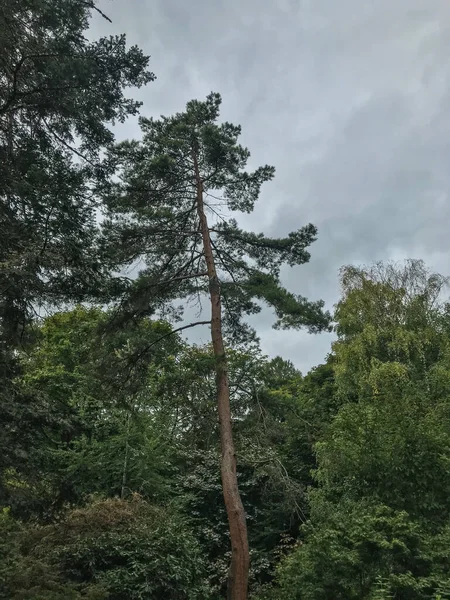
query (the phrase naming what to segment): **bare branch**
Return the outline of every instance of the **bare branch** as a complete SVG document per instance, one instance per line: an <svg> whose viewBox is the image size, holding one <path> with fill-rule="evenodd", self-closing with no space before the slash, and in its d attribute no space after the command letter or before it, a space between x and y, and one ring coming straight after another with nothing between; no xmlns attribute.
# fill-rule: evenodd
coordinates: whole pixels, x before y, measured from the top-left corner
<svg viewBox="0 0 450 600"><path fill-rule="evenodd" d="M48 130L56 139L60 143L69 150L71 151L91 166L95 168L99 167L76 149L69 144L56 133L50 125L43 119L42 119Z"/></svg>
<svg viewBox="0 0 450 600"><path fill-rule="evenodd" d="M95 6L94 2L88 1L82 1L82 4L92 9L98 13L100 14L100 16L111 23L112 23L112 20L102 11L96 6Z"/></svg>
<svg viewBox="0 0 450 600"><path fill-rule="evenodd" d="M199 277L206 276L209 274L206 272L200 272L198 273L194 273L186 275L177 276L157 283L155 286L160 286L172 283L172 282L177 281L196 278Z"/></svg>
<svg viewBox="0 0 450 600"><path fill-rule="evenodd" d="M174 329L167 333L161 336L147 346L133 358L133 363L130 367L128 374L124 381L124 384L129 380L132 374L134 368L139 360L153 347L159 343L163 340L173 335L185 330L201 325L210 325L212 321L208 320L206 321L199 321L188 324Z"/></svg>

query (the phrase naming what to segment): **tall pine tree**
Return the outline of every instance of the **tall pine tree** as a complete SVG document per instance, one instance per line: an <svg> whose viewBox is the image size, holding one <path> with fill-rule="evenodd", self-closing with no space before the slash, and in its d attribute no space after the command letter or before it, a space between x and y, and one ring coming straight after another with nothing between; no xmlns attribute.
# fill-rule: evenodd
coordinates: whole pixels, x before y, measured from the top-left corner
<svg viewBox="0 0 450 600"><path fill-rule="evenodd" d="M249 173L244 170L250 153L238 143L240 127L227 122L218 125L221 96L212 92L204 102L190 101L184 113L158 119L141 119L142 141L130 141L119 144L109 155L110 167L116 169L118 180L102 187L103 197L110 211L105 226L105 245L111 268L118 269L142 259L146 265L130 288L125 307L131 315L168 307L173 299L209 296L212 317L180 328L209 323L215 358L217 401L221 446L221 473L224 498L229 522L232 550L228 589L230 600L243 600L247 598L249 554L245 514L238 488L230 406L225 339L232 341L251 335L251 330L243 321L243 316L259 312L261 300L273 308L277 317L276 327L306 327L313 333L329 328L329 315L323 312L323 302L312 302L288 292L280 283L280 269L283 264L300 265L309 261L308 246L315 240L316 227L308 225L279 240L242 230L235 219L220 217L221 210L252 212L263 183L273 178L274 168L267 165Z"/></svg>

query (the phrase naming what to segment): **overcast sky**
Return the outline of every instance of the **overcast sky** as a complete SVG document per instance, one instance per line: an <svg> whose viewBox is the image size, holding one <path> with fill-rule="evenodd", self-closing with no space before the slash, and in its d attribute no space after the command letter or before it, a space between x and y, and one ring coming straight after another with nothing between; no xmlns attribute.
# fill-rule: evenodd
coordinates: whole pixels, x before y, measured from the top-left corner
<svg viewBox="0 0 450 600"><path fill-rule="evenodd" d="M339 295L338 270L343 264L358 264L390 259L423 258L432 269L450 275L450 0L189 0L105 0L98 5L112 18L112 25L95 17L92 27L95 36L126 32L129 44L138 44L151 58L151 67L158 79L135 95L144 102L141 114L156 116L182 110L189 99L203 99L211 90L223 94L222 118L243 125L242 143L252 152L251 166L268 163L276 166L276 178L265 187L255 213L241 222L248 228L280 236L311 221L320 228L318 241L311 247L312 259L308 265L284 272L284 283L293 291L313 299L323 298L331 310ZM266 353L291 359L303 372L322 361L329 350L332 335L311 336L303 332L271 330L272 317L268 310L253 320ZM138 137L139 129L132 120L119 130L120 137Z"/></svg>

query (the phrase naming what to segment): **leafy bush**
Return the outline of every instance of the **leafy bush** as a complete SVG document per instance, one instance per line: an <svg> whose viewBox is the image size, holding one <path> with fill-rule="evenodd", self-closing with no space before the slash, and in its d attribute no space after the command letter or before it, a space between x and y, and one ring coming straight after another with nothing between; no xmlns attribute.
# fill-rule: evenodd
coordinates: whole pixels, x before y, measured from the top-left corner
<svg viewBox="0 0 450 600"><path fill-rule="evenodd" d="M131 501L113 500L96 501L84 508L72 511L58 524L42 527L22 527L5 515L1 523L3 544L1 548L5 562L0 571L7 595L0 597L9 600L122 600L126 598L130 600L204 600L209 594L203 583L204 567L197 543L183 520L171 511L150 505L136 495ZM4 550L8 543L10 550Z"/></svg>

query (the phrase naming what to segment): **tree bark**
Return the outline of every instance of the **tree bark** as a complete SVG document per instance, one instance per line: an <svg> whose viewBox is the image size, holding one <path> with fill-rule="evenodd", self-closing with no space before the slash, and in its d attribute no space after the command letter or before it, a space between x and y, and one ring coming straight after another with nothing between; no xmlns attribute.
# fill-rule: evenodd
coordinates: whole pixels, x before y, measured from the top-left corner
<svg viewBox="0 0 450 600"><path fill-rule="evenodd" d="M248 592L248 579L250 560L246 521L244 509L238 487L236 467L236 457L232 431L229 386L226 357L222 331L222 317L220 283L217 276L213 250L203 200L203 183L200 175L196 153L193 152L197 197L197 208L209 281L209 289L211 305L211 335L216 364L216 378L217 400L221 447L221 475L224 500L227 513L231 540L232 554L228 580L228 600L246 600Z"/></svg>
<svg viewBox="0 0 450 600"><path fill-rule="evenodd" d="M130 424L130 416L128 413L127 417L126 436L126 441L124 459L122 475L121 496L120 496L122 500L125 498L128 466L129 454L129 446Z"/></svg>

